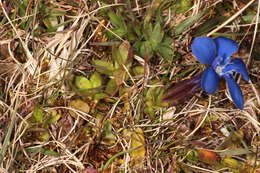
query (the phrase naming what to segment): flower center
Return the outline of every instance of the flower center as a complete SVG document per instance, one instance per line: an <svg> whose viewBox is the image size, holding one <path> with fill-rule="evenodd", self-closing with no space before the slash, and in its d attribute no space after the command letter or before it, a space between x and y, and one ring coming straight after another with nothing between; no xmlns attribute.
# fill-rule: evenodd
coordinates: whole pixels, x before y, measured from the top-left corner
<svg viewBox="0 0 260 173"><path fill-rule="evenodd" d="M216 73L221 77L227 72L223 72L223 71L228 64L230 63L231 57L227 57L227 58L221 56L217 56L213 62L212 65Z"/></svg>
<svg viewBox="0 0 260 173"><path fill-rule="evenodd" d="M223 75L222 69L223 70L225 66L217 65L219 66L216 66L215 70L218 75L221 76Z"/></svg>

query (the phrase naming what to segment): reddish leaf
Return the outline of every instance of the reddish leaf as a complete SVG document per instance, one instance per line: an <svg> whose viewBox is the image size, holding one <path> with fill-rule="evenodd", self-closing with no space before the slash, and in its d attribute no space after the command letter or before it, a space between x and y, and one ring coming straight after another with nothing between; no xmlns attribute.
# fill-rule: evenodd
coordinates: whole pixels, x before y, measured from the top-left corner
<svg viewBox="0 0 260 173"><path fill-rule="evenodd" d="M213 163L211 162L215 163L219 161L219 157L215 152L204 149L200 149L199 151L198 149L199 160L200 160L207 163Z"/></svg>

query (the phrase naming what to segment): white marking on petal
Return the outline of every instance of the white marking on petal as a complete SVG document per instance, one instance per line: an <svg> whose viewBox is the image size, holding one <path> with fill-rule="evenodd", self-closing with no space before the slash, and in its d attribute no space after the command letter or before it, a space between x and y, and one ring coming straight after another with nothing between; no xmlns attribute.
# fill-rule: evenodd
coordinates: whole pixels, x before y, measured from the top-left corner
<svg viewBox="0 0 260 173"><path fill-rule="evenodd" d="M223 70L225 66L216 66L216 70L215 68L216 73L220 76L224 75L223 74L222 70Z"/></svg>

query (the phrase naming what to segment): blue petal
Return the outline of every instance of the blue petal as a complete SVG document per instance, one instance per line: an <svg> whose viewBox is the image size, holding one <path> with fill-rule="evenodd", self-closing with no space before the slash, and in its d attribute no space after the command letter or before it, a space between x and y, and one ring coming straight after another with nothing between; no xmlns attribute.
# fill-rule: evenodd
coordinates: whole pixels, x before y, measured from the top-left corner
<svg viewBox="0 0 260 173"><path fill-rule="evenodd" d="M225 75L224 77L228 85L228 87L231 97L233 101L236 106L237 107L241 110L243 110L244 106L244 101L243 97L242 92L239 86L233 78L233 76L229 75Z"/></svg>
<svg viewBox="0 0 260 173"><path fill-rule="evenodd" d="M201 80L202 89L208 93L211 94L215 93L216 89L217 91L218 85L219 77L215 71L214 71L212 67L209 67L203 72L202 77L202 82Z"/></svg>
<svg viewBox="0 0 260 173"><path fill-rule="evenodd" d="M249 76L246 66L243 62L242 60L236 58L232 60L223 70L224 74L226 72L236 72L241 74L245 81L246 79L247 83L249 80Z"/></svg>
<svg viewBox="0 0 260 173"><path fill-rule="evenodd" d="M220 56L222 56L226 58L227 58L233 54L238 50L238 43L234 41L231 39L223 37L218 37L214 39L216 46L217 50L217 54Z"/></svg>
<svg viewBox="0 0 260 173"><path fill-rule="evenodd" d="M199 37L195 38L191 46L192 52L199 62L203 64L207 64L211 65L215 57L216 53L216 47L215 43L212 39L208 37L202 36L203 37Z"/></svg>

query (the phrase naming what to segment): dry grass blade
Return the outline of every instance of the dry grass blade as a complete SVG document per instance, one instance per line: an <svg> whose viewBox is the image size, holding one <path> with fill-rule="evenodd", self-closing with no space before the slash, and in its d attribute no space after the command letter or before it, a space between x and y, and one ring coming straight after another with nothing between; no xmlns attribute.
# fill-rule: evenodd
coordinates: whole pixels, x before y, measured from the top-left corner
<svg viewBox="0 0 260 173"><path fill-rule="evenodd" d="M30 75L34 75L34 74L36 71L37 62L36 61L33 57L27 45L22 39L19 32L17 30L13 24L13 23L10 19L8 15L3 7L3 5L2 0L0 0L0 3L4 14L10 24L15 32L17 37L19 38L20 42L21 42L24 49L27 57L28 59L28 60L24 67L25 67L26 70L28 68Z"/></svg>

